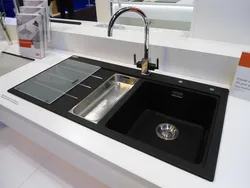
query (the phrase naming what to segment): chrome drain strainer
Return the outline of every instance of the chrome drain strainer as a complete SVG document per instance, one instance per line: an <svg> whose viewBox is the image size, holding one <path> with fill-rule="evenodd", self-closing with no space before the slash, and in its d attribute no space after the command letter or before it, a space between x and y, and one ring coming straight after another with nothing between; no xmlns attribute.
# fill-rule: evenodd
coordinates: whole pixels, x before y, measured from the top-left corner
<svg viewBox="0 0 250 188"><path fill-rule="evenodd" d="M168 140L173 140L177 138L179 134L179 131L174 125L166 123L161 123L163 124L159 124L156 128L156 132L157 136L161 138L161 139Z"/></svg>

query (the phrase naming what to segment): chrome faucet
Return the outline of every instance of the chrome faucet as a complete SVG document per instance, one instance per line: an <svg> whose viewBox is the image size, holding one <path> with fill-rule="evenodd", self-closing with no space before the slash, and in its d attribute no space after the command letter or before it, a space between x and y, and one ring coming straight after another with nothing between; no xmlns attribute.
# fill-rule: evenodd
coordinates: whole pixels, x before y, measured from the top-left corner
<svg viewBox="0 0 250 188"><path fill-rule="evenodd" d="M140 61L137 62L136 58L136 54L134 54L134 64L139 68L141 68L141 72L143 75L147 75L150 74L149 70L154 70L159 68L159 60L157 57L157 63L155 64L150 63L149 60L149 21L147 17L144 12L137 8L131 7L124 7L116 12L112 17L109 23L108 30L108 35L110 38L113 34L113 27L115 22L120 15L126 12L130 11L135 12L142 16L144 22L145 28L145 32L144 51L144 58Z"/></svg>

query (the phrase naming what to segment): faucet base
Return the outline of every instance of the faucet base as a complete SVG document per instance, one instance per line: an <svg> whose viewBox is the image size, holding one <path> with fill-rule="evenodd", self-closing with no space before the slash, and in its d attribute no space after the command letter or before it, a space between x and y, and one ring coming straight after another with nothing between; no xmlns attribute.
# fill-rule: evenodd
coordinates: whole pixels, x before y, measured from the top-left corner
<svg viewBox="0 0 250 188"><path fill-rule="evenodd" d="M149 75L150 73L149 69L150 70L152 70L152 71L159 68L158 61L157 59L157 64L149 63L149 61L144 59L141 59L143 60L137 62L136 65L138 68L141 68L143 76L144 75Z"/></svg>

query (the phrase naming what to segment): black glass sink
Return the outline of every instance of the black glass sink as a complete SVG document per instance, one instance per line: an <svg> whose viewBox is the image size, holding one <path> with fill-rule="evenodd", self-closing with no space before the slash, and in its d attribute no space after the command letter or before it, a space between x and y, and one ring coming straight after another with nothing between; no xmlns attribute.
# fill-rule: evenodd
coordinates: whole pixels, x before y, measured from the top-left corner
<svg viewBox="0 0 250 188"><path fill-rule="evenodd" d="M216 111L217 99L208 95L197 92L177 88L151 82L144 82L134 93L129 99L114 115L105 126L115 131L150 145L170 154L174 155L194 163L199 164L204 156L205 149L208 140L207 137L215 117L214 115ZM156 132L156 127L164 122L175 126L179 132L179 134L177 138L173 140L165 140L159 137Z"/></svg>
<svg viewBox="0 0 250 188"><path fill-rule="evenodd" d="M214 180L215 173L226 108L228 93L228 89L221 88L213 86L161 75L153 73L147 76L141 75L140 70L128 68L99 61L76 56L73 56L49 69L10 89L9 92L26 100L73 121L79 124L109 137L161 160L210 181ZM126 76L136 78L134 84L113 106L99 121L94 123L85 118L70 112L82 101L86 100L109 80L117 74L126 75ZM66 64L70 71L80 72L79 68L73 70L71 66L83 67L101 67L96 69L82 79L71 79L78 82L71 82L72 87L67 87L59 98L55 98L49 103L37 96L49 95L47 91L40 87L36 90L33 85L29 85L28 90L24 90L22 86L26 86L29 81L35 81L40 83L40 77L46 73L55 74L58 79L65 75L69 76L75 76L75 74L66 74L61 69L54 71L58 66ZM126 89L125 84L119 84L119 89ZM31 91L38 95L30 95ZM128 83L132 84L130 79L127 79ZM55 82L59 85L65 82ZM80 77L85 75L81 72ZM82 108L80 113L86 109ZM87 101L91 104L91 99Z"/></svg>

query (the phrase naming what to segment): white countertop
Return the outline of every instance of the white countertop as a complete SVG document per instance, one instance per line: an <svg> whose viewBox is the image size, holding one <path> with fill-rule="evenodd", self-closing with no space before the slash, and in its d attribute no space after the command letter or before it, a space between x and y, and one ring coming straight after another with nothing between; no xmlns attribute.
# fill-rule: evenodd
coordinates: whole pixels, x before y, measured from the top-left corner
<svg viewBox="0 0 250 188"><path fill-rule="evenodd" d="M240 58L242 51L250 51L250 45L237 44L206 40L193 38L189 37L189 31L173 30L154 28L150 28L150 45L162 46L166 47L186 50L193 51L202 52L210 54L215 54L224 56ZM101 23L94 22L90 22L82 21L82 25L71 25L55 23L52 24L52 30L54 31L72 34L77 34L103 38L107 38L107 28L94 27ZM114 29L113 35L112 39L118 40L139 43L143 44L144 38L144 27L129 26L125 26L127 30L122 30Z"/></svg>
<svg viewBox="0 0 250 188"><path fill-rule="evenodd" d="M8 43L5 41L0 41L0 52L4 51L8 46Z"/></svg>
<svg viewBox="0 0 250 188"><path fill-rule="evenodd" d="M70 56L73 53L56 50L51 50L46 53L47 57L24 66L0 78L0 109L8 109L10 112L15 113L33 122L35 126L41 126L46 130L60 136L65 139L126 170L163 188L181 188L185 187L196 188L234 188L238 187L243 188L250 188L250 180L249 176L250 172L250 151L247 146L250 142L249 131L250 116L248 114L250 110L250 102L245 101L229 95L222 137L216 173L214 182L209 182L194 175L148 155L105 136L98 133L78 124L53 113L22 99L15 96L7 92L10 88L48 68ZM18 105L12 103L2 98L3 94L17 101ZM117 62L110 62L126 66L130 66Z"/></svg>
<svg viewBox="0 0 250 188"><path fill-rule="evenodd" d="M182 5L193 5L194 4L194 0L181 0L179 1L175 4Z"/></svg>
<svg viewBox="0 0 250 188"><path fill-rule="evenodd" d="M161 29L157 28L150 28L150 45L162 46L164 47L180 49L192 51L202 52L210 54L215 54L224 56L240 58L242 51L250 51L250 45L237 44L215 41L200 39L193 38L189 37L189 32L180 30ZM107 38L107 28L95 27L101 23L96 22L80 21L83 25L72 25L56 23L52 23L52 31L65 33L72 34L86 35L90 36L103 38ZM144 40L144 28L135 26L125 26L126 30L120 30L114 29L113 39L118 40L138 43L142 44ZM7 25L15 25L16 19L14 18L6 18ZM11 51L15 51L15 53L18 53L16 48L10 46L7 50ZM0 46L0 52L2 47ZM62 20L60 19L54 19L57 20Z"/></svg>
<svg viewBox="0 0 250 188"><path fill-rule="evenodd" d="M14 70L27 64L31 62L32 60L24 58L16 57L15 56L4 53L0 54L0 78L3 74L4 75ZM1 42L0 44L1 46Z"/></svg>

